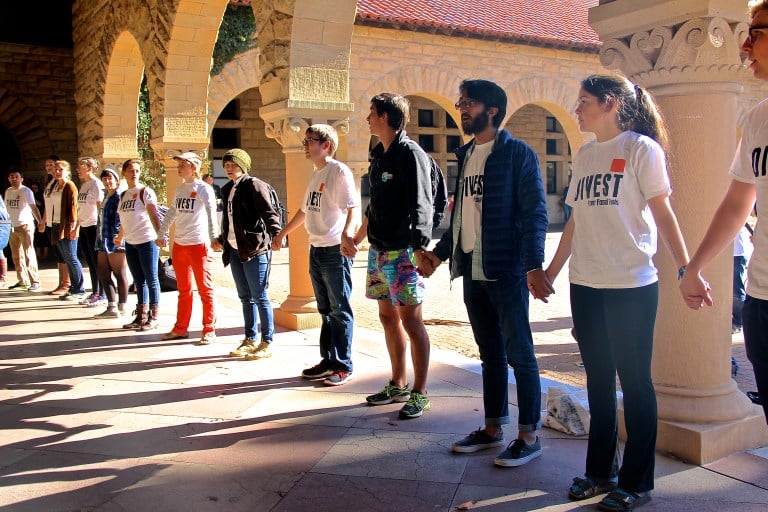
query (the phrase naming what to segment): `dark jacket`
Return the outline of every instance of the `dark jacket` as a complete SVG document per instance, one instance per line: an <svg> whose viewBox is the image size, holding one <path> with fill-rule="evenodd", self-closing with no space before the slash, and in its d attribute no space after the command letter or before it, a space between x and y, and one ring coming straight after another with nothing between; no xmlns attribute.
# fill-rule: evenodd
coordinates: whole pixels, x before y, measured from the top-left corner
<svg viewBox="0 0 768 512"><path fill-rule="evenodd" d="M280 232L281 227L279 214L275 210L270 202L268 189L263 181L249 176L244 176L236 186L232 204L233 227L241 261L245 262L268 251L270 247L271 239ZM231 246L228 241L229 227L229 213L225 211L222 217L222 228L219 240L224 249L222 256L224 265L228 266ZM222 187L222 195L223 199L226 203L236 182L230 181Z"/></svg>
<svg viewBox="0 0 768 512"><path fill-rule="evenodd" d="M401 131L386 151L380 142L372 151L372 159L369 172L370 190L370 201L366 211L368 222L367 240L378 250L400 250L411 246L414 250L427 248L431 239L433 210L432 205L431 164L428 156L416 143L408 138L405 131Z"/></svg>
<svg viewBox="0 0 768 512"><path fill-rule="evenodd" d="M540 268L544 260L544 246L548 221L544 192L537 155L526 143L511 136L507 130L500 130L497 135L492 151L486 162L484 171L481 227L483 272L488 279L499 279L505 277L518 277L535 268ZM461 275L462 268L460 259L463 254L460 247L453 247L453 223L459 209L457 200L451 214L451 225L433 250L442 261L451 258L451 278ZM459 169L456 190L457 195L463 191L461 184L466 154L475 140L456 150Z"/></svg>

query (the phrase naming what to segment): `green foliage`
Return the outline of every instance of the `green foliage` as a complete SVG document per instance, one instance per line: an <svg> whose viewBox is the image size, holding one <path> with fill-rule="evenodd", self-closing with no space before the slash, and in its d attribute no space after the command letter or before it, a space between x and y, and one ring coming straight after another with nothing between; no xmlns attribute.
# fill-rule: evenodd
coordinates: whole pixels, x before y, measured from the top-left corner
<svg viewBox="0 0 768 512"><path fill-rule="evenodd" d="M225 65L233 60L236 56L253 48L256 44L254 36L256 23L252 8L248 5L242 6L229 4L222 19L213 53L213 64L210 72L211 76L219 74Z"/></svg>
<svg viewBox="0 0 768 512"><path fill-rule="evenodd" d="M147 186L154 190L157 195L159 202L165 203L167 199L167 190L165 178L165 170L161 162L155 159L155 156L150 144L152 119L150 108L149 93L145 74L140 85L137 119L137 143L139 155L139 159L142 160L142 171L141 180Z"/></svg>

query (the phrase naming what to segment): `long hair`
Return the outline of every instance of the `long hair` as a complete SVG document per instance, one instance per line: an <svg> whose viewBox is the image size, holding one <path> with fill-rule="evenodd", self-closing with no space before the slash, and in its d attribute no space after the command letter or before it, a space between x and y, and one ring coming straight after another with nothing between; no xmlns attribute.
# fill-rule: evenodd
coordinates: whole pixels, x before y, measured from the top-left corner
<svg viewBox="0 0 768 512"><path fill-rule="evenodd" d="M623 77L615 75L591 75L582 81L581 86L588 93L598 98L599 104L604 104L609 101L615 101L618 106L618 122L620 129L633 131L653 139L666 149L668 140L666 127L651 95L645 90Z"/></svg>

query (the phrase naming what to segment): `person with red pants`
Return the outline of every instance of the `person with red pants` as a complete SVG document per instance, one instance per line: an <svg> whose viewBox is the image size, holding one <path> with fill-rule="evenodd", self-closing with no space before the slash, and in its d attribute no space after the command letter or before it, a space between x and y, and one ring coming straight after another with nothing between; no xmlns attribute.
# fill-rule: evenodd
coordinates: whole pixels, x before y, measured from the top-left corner
<svg viewBox="0 0 768 512"><path fill-rule="evenodd" d="M192 277L194 277L203 306L203 329L199 345L207 345L215 341L215 304L211 268L211 241L218 237L215 196L213 188L200 179L201 158L193 152L187 152L174 157L178 163L178 175L183 181L176 190L174 198L160 228L156 242L159 247L166 247L170 225L175 221L174 242L172 248L172 260L176 275L179 296L176 322L172 330L162 336L163 341L189 338L188 330L191 318L193 301L192 292Z"/></svg>

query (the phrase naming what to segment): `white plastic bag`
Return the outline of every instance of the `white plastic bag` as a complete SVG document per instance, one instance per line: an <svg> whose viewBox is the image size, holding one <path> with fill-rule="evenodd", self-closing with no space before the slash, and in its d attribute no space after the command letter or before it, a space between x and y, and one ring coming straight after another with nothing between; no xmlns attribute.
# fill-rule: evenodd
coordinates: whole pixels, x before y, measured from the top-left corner
<svg viewBox="0 0 768 512"><path fill-rule="evenodd" d="M590 422L590 415L587 394L586 390L570 391L558 386L550 386L547 391L546 409L547 411L543 421L544 426L572 435L584 435L589 432Z"/></svg>

